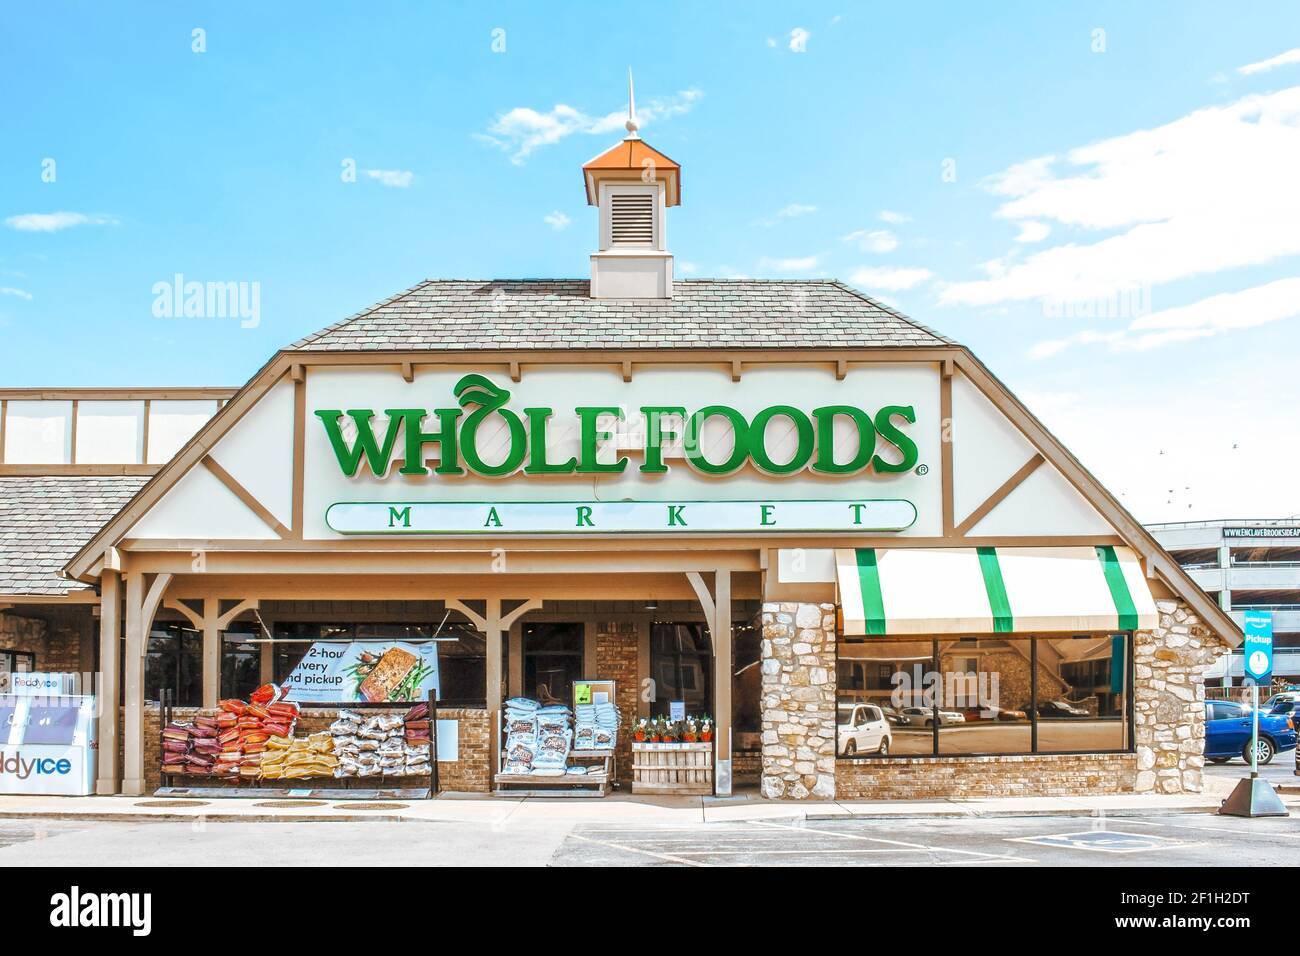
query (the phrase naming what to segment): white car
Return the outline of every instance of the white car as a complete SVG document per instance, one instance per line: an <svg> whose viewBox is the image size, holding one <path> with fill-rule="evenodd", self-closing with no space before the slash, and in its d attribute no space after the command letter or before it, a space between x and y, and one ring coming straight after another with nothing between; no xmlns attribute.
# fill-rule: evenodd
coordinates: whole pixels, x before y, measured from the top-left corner
<svg viewBox="0 0 1300 956"><path fill-rule="evenodd" d="M892 733L888 722L879 706L867 704L848 704L839 706L837 736L839 753L848 756L862 753L889 754L892 742Z"/></svg>
<svg viewBox="0 0 1300 956"><path fill-rule="evenodd" d="M931 708L915 707L907 707L902 712L909 720L909 726L930 728L934 726L934 713ZM941 727L949 724L966 723L965 717L961 712L938 710L939 723Z"/></svg>

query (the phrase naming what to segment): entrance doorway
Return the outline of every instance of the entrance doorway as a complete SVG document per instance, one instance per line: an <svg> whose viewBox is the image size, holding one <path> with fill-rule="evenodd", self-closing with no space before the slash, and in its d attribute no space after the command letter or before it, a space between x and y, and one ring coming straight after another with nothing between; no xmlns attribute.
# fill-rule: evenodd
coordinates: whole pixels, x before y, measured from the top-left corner
<svg viewBox="0 0 1300 956"><path fill-rule="evenodd" d="M560 702L570 706L572 682L584 680L584 626L580 623L525 622L522 630L523 696L539 700L543 703Z"/></svg>

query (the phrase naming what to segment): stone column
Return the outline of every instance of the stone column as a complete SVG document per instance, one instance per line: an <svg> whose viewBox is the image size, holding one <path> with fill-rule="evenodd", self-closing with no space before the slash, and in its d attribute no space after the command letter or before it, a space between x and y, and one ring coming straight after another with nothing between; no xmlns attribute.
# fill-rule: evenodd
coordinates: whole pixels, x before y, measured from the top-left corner
<svg viewBox="0 0 1300 956"><path fill-rule="evenodd" d="M773 799L831 799L835 798L836 677L835 606L828 603L763 603L761 659L762 796Z"/></svg>
<svg viewBox="0 0 1300 956"><path fill-rule="evenodd" d="M1227 649L1182 602L1175 600L1158 600L1159 622L1154 630L1135 633L1135 745L1137 756L1136 792L1199 793L1203 788L1205 730L1204 713L1204 669Z"/></svg>

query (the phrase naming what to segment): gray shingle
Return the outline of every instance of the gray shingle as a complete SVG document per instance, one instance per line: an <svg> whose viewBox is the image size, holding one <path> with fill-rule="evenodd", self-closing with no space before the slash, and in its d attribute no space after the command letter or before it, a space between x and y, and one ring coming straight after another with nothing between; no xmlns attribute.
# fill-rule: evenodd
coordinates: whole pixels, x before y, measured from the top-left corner
<svg viewBox="0 0 1300 956"><path fill-rule="evenodd" d="M57 596L84 589L86 585L59 577L63 565L140 490L149 478L142 476L49 476L43 477L0 477L0 595L44 595Z"/></svg>
<svg viewBox="0 0 1300 956"><path fill-rule="evenodd" d="M592 300L587 280L533 279L529 280L429 280L295 343L293 349L311 351L698 348L702 349L923 347L954 343L847 285L835 281L739 280L696 279L675 281L672 300Z"/></svg>

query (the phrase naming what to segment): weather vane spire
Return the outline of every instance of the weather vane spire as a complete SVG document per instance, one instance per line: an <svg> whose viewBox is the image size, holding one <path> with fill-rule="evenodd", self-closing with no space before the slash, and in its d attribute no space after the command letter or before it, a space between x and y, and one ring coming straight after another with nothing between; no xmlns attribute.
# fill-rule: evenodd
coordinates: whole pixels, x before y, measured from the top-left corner
<svg viewBox="0 0 1300 956"><path fill-rule="evenodd" d="M625 125L629 135L628 138L638 138L638 124L636 120L633 78L631 66L628 70L629 96L629 104L628 119Z"/></svg>

